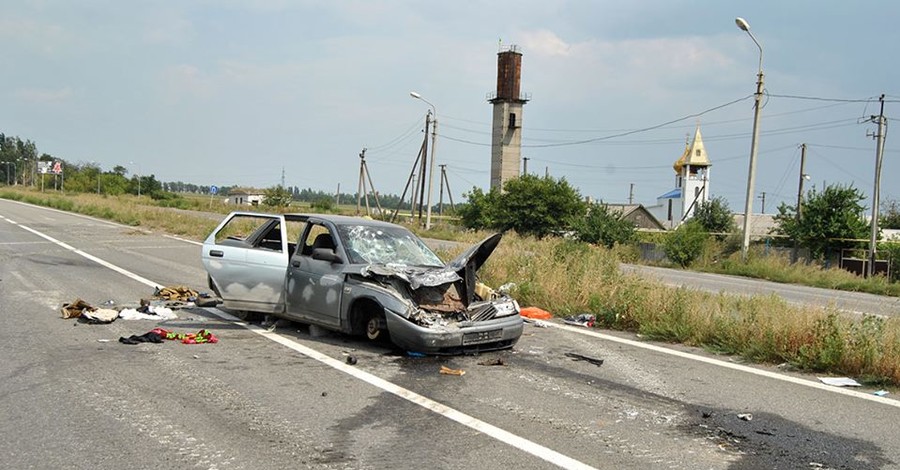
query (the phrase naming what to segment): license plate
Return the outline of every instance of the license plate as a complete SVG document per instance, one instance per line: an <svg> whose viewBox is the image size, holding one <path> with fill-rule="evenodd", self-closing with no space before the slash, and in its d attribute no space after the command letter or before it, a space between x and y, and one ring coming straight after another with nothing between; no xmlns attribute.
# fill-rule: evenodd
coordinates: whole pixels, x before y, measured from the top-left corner
<svg viewBox="0 0 900 470"><path fill-rule="evenodd" d="M502 338L502 329L496 329L498 330L483 331L479 332L465 333L463 336L463 345L468 345L486 343Z"/></svg>

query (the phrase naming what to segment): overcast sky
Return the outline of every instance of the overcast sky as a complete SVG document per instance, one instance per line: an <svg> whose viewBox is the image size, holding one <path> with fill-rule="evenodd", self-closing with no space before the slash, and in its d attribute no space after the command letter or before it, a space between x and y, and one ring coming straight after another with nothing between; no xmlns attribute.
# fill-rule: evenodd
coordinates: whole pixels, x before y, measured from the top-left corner
<svg viewBox="0 0 900 470"><path fill-rule="evenodd" d="M749 36L735 26L734 18L745 17L763 48L767 97L762 113L756 196L766 191L766 212L773 213L780 201L796 201L801 143L807 143L807 186L850 182L870 198L874 180L876 126L863 121L878 111L877 96L887 94L887 119L900 115L899 4L895 2L751 1L351 1L229 0L138 1L0 0L0 49L4 66L0 78L0 132L33 140L41 151L78 163L97 161L105 171L118 164L161 180L264 188L280 183L283 168L286 185L354 193L358 183L360 149L367 147L369 172L379 193L401 193L421 142L426 103L408 96L413 89L435 105L439 122L437 163L446 165L455 201L473 187L489 187L491 108L484 96L495 88L498 43L519 45L523 53L522 89L533 97L523 111L523 156L529 157L529 171L565 178L584 195L610 202L626 202L633 182L635 201L649 205L675 185L672 166L699 120L711 163L710 194L725 197L734 211L742 212L746 192L758 50ZM899 137L887 132L881 199L900 198ZM652 127L744 98L735 104L656 129L605 139L625 131Z"/></svg>

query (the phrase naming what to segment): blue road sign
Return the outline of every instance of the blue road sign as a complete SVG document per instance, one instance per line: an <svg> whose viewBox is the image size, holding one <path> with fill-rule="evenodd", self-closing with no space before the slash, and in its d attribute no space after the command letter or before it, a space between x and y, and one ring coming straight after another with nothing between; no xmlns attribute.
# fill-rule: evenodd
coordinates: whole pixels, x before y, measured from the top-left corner
<svg viewBox="0 0 900 470"><path fill-rule="evenodd" d="M218 193L218 187L214 185L210 187L210 192L213 196L214 195Z"/></svg>

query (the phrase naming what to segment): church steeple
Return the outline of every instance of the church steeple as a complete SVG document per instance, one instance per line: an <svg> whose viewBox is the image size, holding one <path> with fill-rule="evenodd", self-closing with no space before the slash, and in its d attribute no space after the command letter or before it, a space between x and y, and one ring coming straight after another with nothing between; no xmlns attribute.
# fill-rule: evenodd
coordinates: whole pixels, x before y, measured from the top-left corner
<svg viewBox="0 0 900 470"><path fill-rule="evenodd" d="M705 147L703 143L699 122L698 122L693 139L686 143L685 150L679 159L673 164L673 168L676 174L680 175L684 166L687 165L695 169L701 167L709 167L711 164L706 153Z"/></svg>

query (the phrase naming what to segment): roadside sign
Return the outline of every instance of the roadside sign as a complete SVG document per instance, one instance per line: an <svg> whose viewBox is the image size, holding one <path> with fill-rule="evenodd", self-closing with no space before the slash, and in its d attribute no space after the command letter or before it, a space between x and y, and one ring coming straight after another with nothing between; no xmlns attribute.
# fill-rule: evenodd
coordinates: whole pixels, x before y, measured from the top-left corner
<svg viewBox="0 0 900 470"><path fill-rule="evenodd" d="M218 187L214 185L210 187L210 192L212 195L216 195L218 192Z"/></svg>

